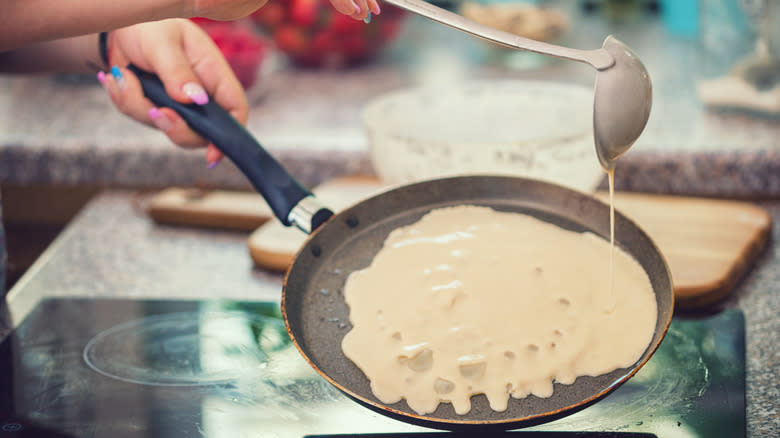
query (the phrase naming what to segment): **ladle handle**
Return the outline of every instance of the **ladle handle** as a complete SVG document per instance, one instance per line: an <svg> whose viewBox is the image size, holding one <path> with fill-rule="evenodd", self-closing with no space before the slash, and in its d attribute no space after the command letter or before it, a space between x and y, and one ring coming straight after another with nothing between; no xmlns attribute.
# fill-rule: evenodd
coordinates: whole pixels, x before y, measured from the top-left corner
<svg viewBox="0 0 780 438"><path fill-rule="evenodd" d="M569 48L533 40L487 26L421 0L384 0L385 2L451 27L503 46L509 47L586 63L598 70L603 70L610 67L614 64L614 60L610 54L603 49L591 50L582 50Z"/></svg>
<svg viewBox="0 0 780 438"><path fill-rule="evenodd" d="M312 231L331 216L332 212L317 202L312 193L299 184L259 143L241 124L224 109L211 99L206 105L186 104L175 101L166 92L164 86L158 77L131 64L127 68L137 76L141 84L145 96L158 106L171 108L179 114L194 131L211 142L235 163L266 201L278 219L287 226L294 225L308 233Z"/></svg>

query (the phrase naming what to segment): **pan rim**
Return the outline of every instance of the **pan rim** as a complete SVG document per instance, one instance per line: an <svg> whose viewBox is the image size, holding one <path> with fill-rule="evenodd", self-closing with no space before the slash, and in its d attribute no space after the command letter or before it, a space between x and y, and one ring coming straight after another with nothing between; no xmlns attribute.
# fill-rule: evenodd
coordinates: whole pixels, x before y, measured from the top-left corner
<svg viewBox="0 0 780 438"><path fill-rule="evenodd" d="M673 318L675 303L673 292L673 281L667 260L656 244L643 228L634 221L615 208L615 220L627 223L636 230L643 239L647 240L657 255L665 273L672 292L667 320L661 320L660 311L656 323L661 322L662 326L657 342L652 341L638 361L626 368L627 372L597 393L580 401L555 410L521 417L491 420L463 420L433 417L396 409L382 403L378 403L352 391L331 377L316 364L302 348L291 327L286 304L289 278L302 253L310 249L310 245L314 238L330 224L349 216L351 210L363 204L397 190L408 189L436 182L445 183L451 180L484 179L524 181L530 183L546 185L559 190L574 192L609 209L609 204L588 193L582 192L555 183L529 178L502 175L475 174L471 175L442 177L427 179L404 185L396 185L371 196L334 215L308 236L297 252L293 263L284 274L281 298L281 311L287 333L298 352L314 370L318 374L348 397L377 412L390 416L396 420L440 430L453 430L465 427L491 427L506 430L514 427L519 428L541 424L561 418L581 410L599 401L621 386L638 372L653 356L665 338Z"/></svg>

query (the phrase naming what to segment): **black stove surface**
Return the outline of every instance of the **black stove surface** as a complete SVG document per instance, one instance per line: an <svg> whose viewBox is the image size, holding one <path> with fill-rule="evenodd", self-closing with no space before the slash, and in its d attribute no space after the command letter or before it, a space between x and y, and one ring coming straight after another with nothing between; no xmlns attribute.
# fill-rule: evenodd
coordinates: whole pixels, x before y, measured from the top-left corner
<svg viewBox="0 0 780 438"><path fill-rule="evenodd" d="M346 437L387 438L398 436L409 438L448 435L395 421L353 403L313 372L289 341L276 302L181 301L65 298L42 300L0 346L0 437L50 436L55 437ZM675 318L661 347L639 373L602 401L569 417L521 431L478 435L535 438L612 437L619 438L745 436L745 383L744 318L740 310L727 310L713 316L692 319Z"/></svg>

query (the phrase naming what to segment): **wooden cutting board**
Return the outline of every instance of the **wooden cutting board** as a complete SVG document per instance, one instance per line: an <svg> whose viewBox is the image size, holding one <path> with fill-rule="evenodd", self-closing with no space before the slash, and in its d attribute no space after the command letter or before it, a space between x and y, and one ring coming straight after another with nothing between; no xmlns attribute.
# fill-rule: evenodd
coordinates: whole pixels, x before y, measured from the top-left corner
<svg viewBox="0 0 780 438"><path fill-rule="evenodd" d="M176 187L171 187L156 193L145 206L147 214L157 223L166 224L232 229L253 231L273 217L273 212L261 196L255 192L245 192Z"/></svg>
<svg viewBox="0 0 780 438"><path fill-rule="evenodd" d="M285 271L292 263L298 251L303 245L309 236L294 227L287 227L274 217L272 220L255 230L248 239L249 252L255 264L260 267L277 271ZM336 179L326 182L312 190L316 197L325 205L336 212L340 211L383 190L383 186L373 178L361 177L347 177Z"/></svg>
<svg viewBox="0 0 780 438"><path fill-rule="evenodd" d="M731 292L736 284L749 270L769 241L773 221L766 210L750 203L726 200L632 193L615 193L615 207L645 230L660 249L670 267L675 291L676 305L681 308L703 307L721 300ZM608 201L608 193L598 193L601 200Z"/></svg>
<svg viewBox="0 0 780 438"><path fill-rule="evenodd" d="M768 211L747 202L633 193L617 193L615 199L616 208L632 219L652 237L664 255L670 268L675 288L676 303L679 308L705 307L722 299L733 290L735 285L749 270L769 240L772 222ZM258 267L279 271L286 270L307 238L305 234L296 229L285 227L271 216L270 209L261 207L264 202L258 194L211 191L202 200L212 197L209 204L192 196L187 198L180 192L162 192L151 205L150 212L156 221L205 226L245 228L257 223L248 239L249 254ZM338 211L384 189L375 179L364 177L349 177L332 180L314 189L314 193L327 205ZM604 192L596 195L605 201L609 198Z"/></svg>

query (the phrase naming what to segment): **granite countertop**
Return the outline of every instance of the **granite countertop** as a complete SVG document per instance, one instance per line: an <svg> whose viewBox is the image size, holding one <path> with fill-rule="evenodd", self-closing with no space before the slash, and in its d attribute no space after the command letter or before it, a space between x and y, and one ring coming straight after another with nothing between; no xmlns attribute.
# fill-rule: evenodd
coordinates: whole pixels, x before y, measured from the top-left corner
<svg viewBox="0 0 780 438"><path fill-rule="evenodd" d="M492 78L541 79L593 86L594 71L585 65L527 53L513 52L534 67L517 68L505 52L498 54L484 42L420 18L410 18L398 40L374 63L345 70L303 70L281 65L265 81L265 94L253 99L248 128L298 179L310 186L338 174L372 172L366 136L360 121L360 110L371 98L395 89L432 82L457 84L459 80ZM612 32L643 58L654 84L654 105L646 130L634 147L622 158L618 189L730 197L772 197L780 195L780 119L737 112L716 111L705 108L696 96L695 84L710 71L704 68L706 57L698 41L672 36L665 31L657 18L617 25L590 16L577 18L560 43L582 48L599 47L604 36ZM160 132L131 121L118 112L92 77L0 77L0 168L0 184L95 184L104 186L146 188L173 185L194 185L227 188L249 188L249 184L230 162L206 172L203 152L174 148Z"/></svg>
<svg viewBox="0 0 780 438"><path fill-rule="evenodd" d="M146 196L127 191L107 191L96 198L81 212L30 270L9 293L8 300L12 314L23 315L43 296L60 296L185 299L279 300L282 281L281 275L254 268L247 247L247 233L157 225L140 209ZM780 282L780 248L774 245L764 252L748 275L738 285L723 305L738 308L744 312L746 324L746 375L747 437L767 437L780 435L779 411L780 388L777 384L777 371L780 367L780 345L777 341L780 324L777 314L780 303L780 294L775 292ZM780 202L768 201L760 204L772 214L774 233L780 223ZM7 326L0 325L0 338Z"/></svg>

